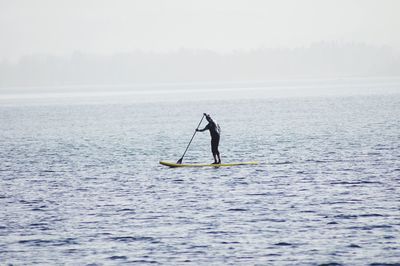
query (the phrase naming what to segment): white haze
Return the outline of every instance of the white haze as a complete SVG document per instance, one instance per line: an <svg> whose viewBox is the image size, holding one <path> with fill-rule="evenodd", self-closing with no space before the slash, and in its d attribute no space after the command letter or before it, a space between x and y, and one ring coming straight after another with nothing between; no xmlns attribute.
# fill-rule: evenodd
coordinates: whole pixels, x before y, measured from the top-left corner
<svg viewBox="0 0 400 266"><path fill-rule="evenodd" d="M144 0L140 1L130 0L35 0L18 0L12 1L0 0L0 87L94 85L158 83L171 82L232 82L309 77L329 78L336 77L363 77L400 76L400 18L398 14L400 1L392 0L301 0L241 0L172 0L168 1Z"/></svg>
<svg viewBox="0 0 400 266"><path fill-rule="evenodd" d="M388 45L400 48L400 1L392 0L337 0L333 1L307 0L281 0L277 1L259 0L173 0L167 1L144 0L140 1L130 0L56 0L12 0L0 0L0 58L14 60L24 55L37 54L68 55L75 51L99 54L112 54L120 52L129 52L136 49L159 51L170 51L183 47L189 49L208 49L224 52L240 49L256 49L262 47L274 48L281 46L293 47L306 46L316 42L327 41L366 43L372 45Z"/></svg>

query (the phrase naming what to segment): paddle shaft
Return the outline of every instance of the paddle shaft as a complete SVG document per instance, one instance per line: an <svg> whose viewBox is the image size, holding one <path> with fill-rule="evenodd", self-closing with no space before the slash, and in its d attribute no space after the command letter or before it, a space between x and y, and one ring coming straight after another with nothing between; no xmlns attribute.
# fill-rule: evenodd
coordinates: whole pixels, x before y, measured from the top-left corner
<svg viewBox="0 0 400 266"><path fill-rule="evenodd" d="M180 160L178 160L178 163L182 163L183 158L185 155L191 143L194 138L194 137L197 132L197 130L201 124L204 117L204 113L193 135L183 154Z"/></svg>

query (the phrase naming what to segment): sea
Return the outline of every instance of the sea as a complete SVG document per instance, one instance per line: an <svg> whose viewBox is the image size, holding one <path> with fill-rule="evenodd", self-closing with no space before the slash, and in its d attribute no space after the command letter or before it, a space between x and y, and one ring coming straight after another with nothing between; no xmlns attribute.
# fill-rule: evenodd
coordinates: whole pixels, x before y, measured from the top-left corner
<svg viewBox="0 0 400 266"><path fill-rule="evenodd" d="M38 93L23 93L16 89L0 95L0 265L331 265L400 265L400 78L345 79L281 81L255 83L138 85L133 89L129 86L104 87L44 88ZM160 160L174 162L181 158L204 112L208 113L219 123L222 132L220 146L222 162L258 161L259 165L246 165L233 167L169 168L159 164ZM184 158L183 163L211 163L210 136L206 131L195 136Z"/></svg>

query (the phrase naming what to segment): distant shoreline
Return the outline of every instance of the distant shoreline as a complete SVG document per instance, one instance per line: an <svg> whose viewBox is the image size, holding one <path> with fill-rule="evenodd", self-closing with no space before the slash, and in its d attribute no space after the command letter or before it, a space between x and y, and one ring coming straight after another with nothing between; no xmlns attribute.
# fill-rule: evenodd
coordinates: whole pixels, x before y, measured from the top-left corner
<svg viewBox="0 0 400 266"><path fill-rule="evenodd" d="M19 94L46 93L88 92L127 92L156 91L167 91L171 89L176 90L190 90L195 89L199 90L206 89L243 89L251 87L254 88L281 87L305 85L311 85L316 83L321 84L321 82L333 82L346 84L349 82L371 83L388 84L398 84L400 81L400 76L378 76L372 77L352 76L328 77L324 78L302 77L263 80L233 81L207 82L203 81L195 82L175 82L153 83L138 83L116 84L84 84L62 85L27 86L8 86L0 87L0 95Z"/></svg>

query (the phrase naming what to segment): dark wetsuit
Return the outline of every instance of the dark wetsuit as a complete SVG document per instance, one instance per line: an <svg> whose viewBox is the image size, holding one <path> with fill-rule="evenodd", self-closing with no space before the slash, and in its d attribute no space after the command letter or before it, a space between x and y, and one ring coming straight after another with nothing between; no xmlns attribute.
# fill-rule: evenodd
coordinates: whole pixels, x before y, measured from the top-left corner
<svg viewBox="0 0 400 266"><path fill-rule="evenodd" d="M211 140L211 148L214 159L214 163L212 164L220 164L221 162L220 154L218 148L220 139L220 135L221 131L219 125L213 120L212 120L210 116L204 113L208 122L210 122L202 129L196 129L196 131L202 132L206 130L210 130Z"/></svg>
<svg viewBox="0 0 400 266"><path fill-rule="evenodd" d="M210 131L211 139L211 149L213 154L219 154L218 148L220 139L220 128L218 124L213 121L208 122L210 123L202 130L208 130Z"/></svg>

